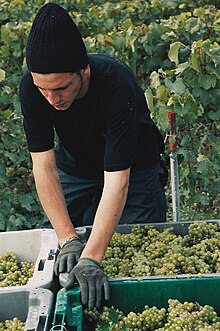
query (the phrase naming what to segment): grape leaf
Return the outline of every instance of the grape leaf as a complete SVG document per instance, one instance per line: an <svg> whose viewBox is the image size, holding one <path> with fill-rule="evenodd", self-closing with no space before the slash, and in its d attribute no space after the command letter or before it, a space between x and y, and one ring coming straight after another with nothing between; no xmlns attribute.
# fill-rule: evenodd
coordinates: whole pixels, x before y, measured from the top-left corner
<svg viewBox="0 0 220 331"><path fill-rule="evenodd" d="M169 59L177 65L178 65L179 61L178 57L179 53L179 50L182 44L182 43L178 41L170 45L170 49L168 53L168 55Z"/></svg>
<svg viewBox="0 0 220 331"><path fill-rule="evenodd" d="M31 211L32 207L32 204L35 202L33 198L30 194L22 194L24 195L19 195L18 200L19 198L19 202L20 202L22 207L29 211Z"/></svg>
<svg viewBox="0 0 220 331"><path fill-rule="evenodd" d="M0 82L4 80L5 78L5 71L1 69L0 70Z"/></svg>
<svg viewBox="0 0 220 331"><path fill-rule="evenodd" d="M211 89L209 88L214 88L216 85L217 81L217 77L213 74L209 75L205 74L200 74L198 80L198 82L199 86L206 90Z"/></svg>

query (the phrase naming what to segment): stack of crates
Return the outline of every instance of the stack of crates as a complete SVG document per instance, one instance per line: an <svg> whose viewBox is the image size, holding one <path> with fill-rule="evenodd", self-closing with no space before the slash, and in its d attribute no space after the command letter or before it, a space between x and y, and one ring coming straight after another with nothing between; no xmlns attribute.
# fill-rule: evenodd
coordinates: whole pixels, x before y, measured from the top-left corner
<svg viewBox="0 0 220 331"><path fill-rule="evenodd" d="M14 231L4 232L0 233L0 255L4 256L8 252L13 252L16 256L19 262L35 262L33 277L30 278L26 285L0 287L0 321L11 320L15 317L24 322L25 322L25 331L50 331L54 306L54 295L51 289L52 289L54 278L54 267L58 246L58 241L54 230L50 229L33 229L35 230Z"/></svg>
<svg viewBox="0 0 220 331"><path fill-rule="evenodd" d="M220 303L219 299L220 287L220 274L206 274L200 275L196 274L189 277L186 275L164 276L129 277L110 279L111 299L107 302L102 303L109 307L114 306L126 314L132 311L137 313L142 311L144 306L147 305L150 307L155 306L158 308L167 308L169 299L176 299L182 302L197 302L202 305L209 305L213 307L220 316ZM53 322L53 326L60 326L60 330L70 330L79 331L90 330L84 325L83 314L84 307L81 305L80 290L77 284L73 290L66 291L65 289L61 289L57 295ZM194 222L172 222L168 223L153 223L147 225L152 225L159 230L167 228L173 227L175 234L183 236L187 234L189 225ZM78 228L78 233L83 241L87 240L91 232L91 227ZM133 225L119 225L116 230L118 233L130 233L132 229ZM63 274L60 278L60 282L64 284L67 275ZM220 226L219 220L211 220L206 223L216 223Z"/></svg>

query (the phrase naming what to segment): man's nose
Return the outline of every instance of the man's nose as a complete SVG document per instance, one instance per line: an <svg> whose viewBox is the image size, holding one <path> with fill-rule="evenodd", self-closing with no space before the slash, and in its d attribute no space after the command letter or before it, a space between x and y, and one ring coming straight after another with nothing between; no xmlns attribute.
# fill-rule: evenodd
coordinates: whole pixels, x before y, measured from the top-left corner
<svg viewBox="0 0 220 331"><path fill-rule="evenodd" d="M58 92L56 91L48 91L47 95L47 99L49 103L53 106L59 103L60 101L60 96Z"/></svg>

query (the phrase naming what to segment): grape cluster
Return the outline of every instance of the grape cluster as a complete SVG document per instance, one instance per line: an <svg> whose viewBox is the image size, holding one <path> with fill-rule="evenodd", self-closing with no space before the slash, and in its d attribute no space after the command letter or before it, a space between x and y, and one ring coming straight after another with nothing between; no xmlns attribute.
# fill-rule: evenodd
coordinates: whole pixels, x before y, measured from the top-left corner
<svg viewBox="0 0 220 331"><path fill-rule="evenodd" d="M98 310L95 308L91 310L87 309L84 312L85 319L91 320L95 322L95 331L107 330L116 331L181 331L185 330L187 331L191 330L200 331L220 331L220 317L218 317L213 307L208 305L202 306L197 303L187 302L181 303L176 299L168 299L168 309L163 308L151 307L145 306L141 313L129 312L126 316L124 313L113 307L109 308L103 306L102 310Z"/></svg>
<svg viewBox="0 0 220 331"><path fill-rule="evenodd" d="M216 312L215 312L214 308L208 305L202 306L197 303L187 302L181 303L175 299L171 299L168 301L169 305L167 312L167 321L163 327L157 330L160 331L197 330L200 331L215 331L220 330L220 317L218 317Z"/></svg>
<svg viewBox="0 0 220 331"><path fill-rule="evenodd" d="M105 254L102 264L104 270L108 277L112 278L125 277L170 275L187 274L207 274L220 272L220 233L217 223L207 223L203 221L196 221L189 225L188 232L185 236L176 235L172 227L160 231L151 225L147 225L142 228L138 225L134 225L131 233L126 234L114 233Z"/></svg>
<svg viewBox="0 0 220 331"><path fill-rule="evenodd" d="M25 326L25 322L20 321L17 317L15 317L11 320L5 320L4 322L0 322L0 331L24 331Z"/></svg>
<svg viewBox="0 0 220 331"><path fill-rule="evenodd" d="M19 262L16 256L13 252L8 252L4 255L0 257L0 287L16 286L25 285L26 285L29 279L33 276L35 264L34 262Z"/></svg>

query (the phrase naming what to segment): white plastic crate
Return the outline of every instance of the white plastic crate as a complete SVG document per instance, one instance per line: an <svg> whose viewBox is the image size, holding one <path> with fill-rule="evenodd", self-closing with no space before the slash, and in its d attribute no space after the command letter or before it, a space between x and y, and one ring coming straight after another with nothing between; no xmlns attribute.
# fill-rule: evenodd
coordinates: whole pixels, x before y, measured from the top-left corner
<svg viewBox="0 0 220 331"><path fill-rule="evenodd" d="M12 252L16 255L19 262L23 261L26 262L35 262L35 267L33 277L31 277L26 285L19 286L5 287L0 287L0 292L10 288L34 288L41 287L49 289L52 287L55 260L58 247L58 240L55 231L52 229L33 229L35 230L14 231L4 232L0 233L0 255L4 255L8 252Z"/></svg>
<svg viewBox="0 0 220 331"><path fill-rule="evenodd" d="M54 295L50 290L41 288L31 289L25 288L21 289L17 287L12 288L8 288L1 292L0 293L0 321L11 320L16 317L25 323L25 331L49 331L51 327L52 318L53 314L53 307Z"/></svg>

